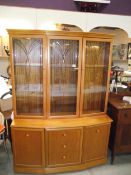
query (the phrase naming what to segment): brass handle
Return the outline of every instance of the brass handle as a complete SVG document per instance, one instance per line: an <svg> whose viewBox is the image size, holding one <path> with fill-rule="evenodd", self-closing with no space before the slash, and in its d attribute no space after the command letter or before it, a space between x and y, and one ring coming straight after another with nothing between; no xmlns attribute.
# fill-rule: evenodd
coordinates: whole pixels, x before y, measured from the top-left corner
<svg viewBox="0 0 131 175"><path fill-rule="evenodd" d="M65 155L61 158L66 159L66 156Z"/></svg>
<svg viewBox="0 0 131 175"><path fill-rule="evenodd" d="M100 131L100 129L97 129L96 132L99 133Z"/></svg>
<svg viewBox="0 0 131 175"><path fill-rule="evenodd" d="M63 145L64 148L68 147L66 146L68 145Z"/></svg>

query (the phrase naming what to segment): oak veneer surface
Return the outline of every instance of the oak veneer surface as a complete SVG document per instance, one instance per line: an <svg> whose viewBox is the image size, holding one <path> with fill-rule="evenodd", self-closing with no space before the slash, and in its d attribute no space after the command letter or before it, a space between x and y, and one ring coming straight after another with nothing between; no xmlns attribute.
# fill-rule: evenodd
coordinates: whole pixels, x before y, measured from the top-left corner
<svg viewBox="0 0 131 175"><path fill-rule="evenodd" d="M77 171L83 170L89 168L100 165L105 164L107 162L107 158L103 158L105 159L102 159L90 161L84 164L80 164L67 166L60 167L44 168L34 168L28 167L24 166L26 167L16 166L14 167L14 171L17 173L28 173L43 174L58 173L62 172Z"/></svg>
<svg viewBox="0 0 131 175"><path fill-rule="evenodd" d="M36 119L38 120L34 119L14 119L11 126L14 127L19 127L36 128L51 128L68 127L72 127L85 126L89 126L103 124L107 123L109 124L113 121L106 115L97 115L99 116L89 117L78 118L70 119L54 119L46 120Z"/></svg>
<svg viewBox="0 0 131 175"><path fill-rule="evenodd" d="M84 132L83 141L83 153L82 162L84 162L84 163L88 161L102 158L106 157L107 153L108 141L109 135L109 131L110 127L107 125L99 125L101 126L88 127L84 127L84 131L83 134Z"/></svg>
<svg viewBox="0 0 131 175"><path fill-rule="evenodd" d="M27 128L23 130L21 129L13 129L12 132L13 140L13 144L14 160L16 165L38 166L42 166L43 164L43 154L42 150L43 145L42 140L44 139L43 136L43 130L37 130L27 129Z"/></svg>
<svg viewBox="0 0 131 175"><path fill-rule="evenodd" d="M79 127L75 128L61 129L54 130L56 129L52 129L46 130L46 144L47 162L47 166L65 166L73 164L80 164L81 162L82 143L82 128L78 128Z"/></svg>
<svg viewBox="0 0 131 175"><path fill-rule="evenodd" d="M52 31L36 30L20 30L12 29L8 29L9 36L10 35L30 35L30 34L38 36L46 34L46 35L55 36L64 36L62 35L67 36L67 35L70 36L76 36L92 38L102 38L106 40L109 39L111 39L112 42L112 40L114 36L115 35L109 34L98 33L84 32L72 32L68 31L70 32L60 31Z"/></svg>

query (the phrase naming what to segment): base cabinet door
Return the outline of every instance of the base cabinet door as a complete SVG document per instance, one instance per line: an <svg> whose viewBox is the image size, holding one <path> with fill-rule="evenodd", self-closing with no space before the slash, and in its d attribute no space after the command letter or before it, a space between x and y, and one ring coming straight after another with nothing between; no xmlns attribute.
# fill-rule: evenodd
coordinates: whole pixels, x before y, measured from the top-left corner
<svg viewBox="0 0 131 175"><path fill-rule="evenodd" d="M56 129L46 130L46 159L47 157L46 163L47 167L62 166L77 164L81 163L82 142L82 128L77 128L73 129L69 128L71 129Z"/></svg>
<svg viewBox="0 0 131 175"><path fill-rule="evenodd" d="M44 152L44 131L41 129L26 129L12 128L12 135L13 145L14 161L15 165L30 166L40 167L44 165L43 150Z"/></svg>
<svg viewBox="0 0 131 175"><path fill-rule="evenodd" d="M128 124L123 124L117 125L117 135L115 147L116 153L126 153L131 152L131 125L130 123Z"/></svg>
<svg viewBox="0 0 131 175"><path fill-rule="evenodd" d="M83 147L82 162L85 163L91 160L100 159L105 158L107 156L108 140L109 134L109 130L110 126L108 125L100 125L102 126L85 127L84 126L83 137Z"/></svg>

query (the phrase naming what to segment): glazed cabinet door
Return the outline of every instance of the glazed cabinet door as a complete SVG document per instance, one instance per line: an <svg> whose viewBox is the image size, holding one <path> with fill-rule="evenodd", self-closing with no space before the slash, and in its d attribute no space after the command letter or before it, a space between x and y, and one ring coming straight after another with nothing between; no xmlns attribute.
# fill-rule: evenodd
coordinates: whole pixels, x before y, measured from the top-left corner
<svg viewBox="0 0 131 175"><path fill-rule="evenodd" d="M81 161L82 143L82 128L71 128L67 129L52 129L46 130L46 164L48 167L63 166L71 165L75 164L79 164Z"/></svg>
<svg viewBox="0 0 131 175"><path fill-rule="evenodd" d="M12 134L13 146L14 160L14 164L17 165L35 167L40 167L44 166L44 131L41 129L24 129L12 128Z"/></svg>
<svg viewBox="0 0 131 175"><path fill-rule="evenodd" d="M81 115L102 113L106 111L107 101L107 89L109 82L108 76L110 67L109 57L110 49L110 41L107 41L95 39L94 40L84 39L83 46L83 55L82 72L81 101Z"/></svg>
<svg viewBox="0 0 131 175"><path fill-rule="evenodd" d="M83 147L82 162L85 163L91 160L106 158L107 154L108 144L109 132L110 126L108 125L99 125L101 126L85 127L84 126L83 139Z"/></svg>
<svg viewBox="0 0 131 175"><path fill-rule="evenodd" d="M13 86L15 90L13 91L15 106L14 104L15 110L15 112L17 116L25 116L29 117L36 116L43 116L45 111L44 110L44 102L43 98L45 98L45 86L43 80L43 79L45 75L45 71L43 71L45 68L45 61L43 58L43 44L44 40L42 36L36 37L38 36L32 35L28 35L24 36L11 37L12 55L11 54L12 61L12 68L14 76L13 77Z"/></svg>
<svg viewBox="0 0 131 175"><path fill-rule="evenodd" d="M69 117L79 115L79 102L80 84L81 64L80 66L81 49L82 43L81 38L71 37L63 37L57 36L59 37L50 37L48 41L49 43L49 50L48 59L49 63L48 72L49 77L48 78L49 82L48 83L48 92L49 96L48 101L48 114L53 118L57 116L58 117Z"/></svg>

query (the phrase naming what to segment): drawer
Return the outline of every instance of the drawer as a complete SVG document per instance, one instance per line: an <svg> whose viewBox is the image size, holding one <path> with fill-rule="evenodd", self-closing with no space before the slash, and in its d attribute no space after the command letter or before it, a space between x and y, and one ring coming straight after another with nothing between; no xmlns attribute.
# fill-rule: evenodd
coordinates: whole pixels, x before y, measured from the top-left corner
<svg viewBox="0 0 131 175"><path fill-rule="evenodd" d="M82 128L70 128L68 129L61 129L57 130L53 129L49 130L46 130L46 148L47 158L46 165L49 166L63 166L69 164L77 164L81 162L81 158L82 140Z"/></svg>
<svg viewBox="0 0 131 175"><path fill-rule="evenodd" d="M126 110L121 110L119 117L119 121L123 124L127 124L131 123L131 109L124 109Z"/></svg>

